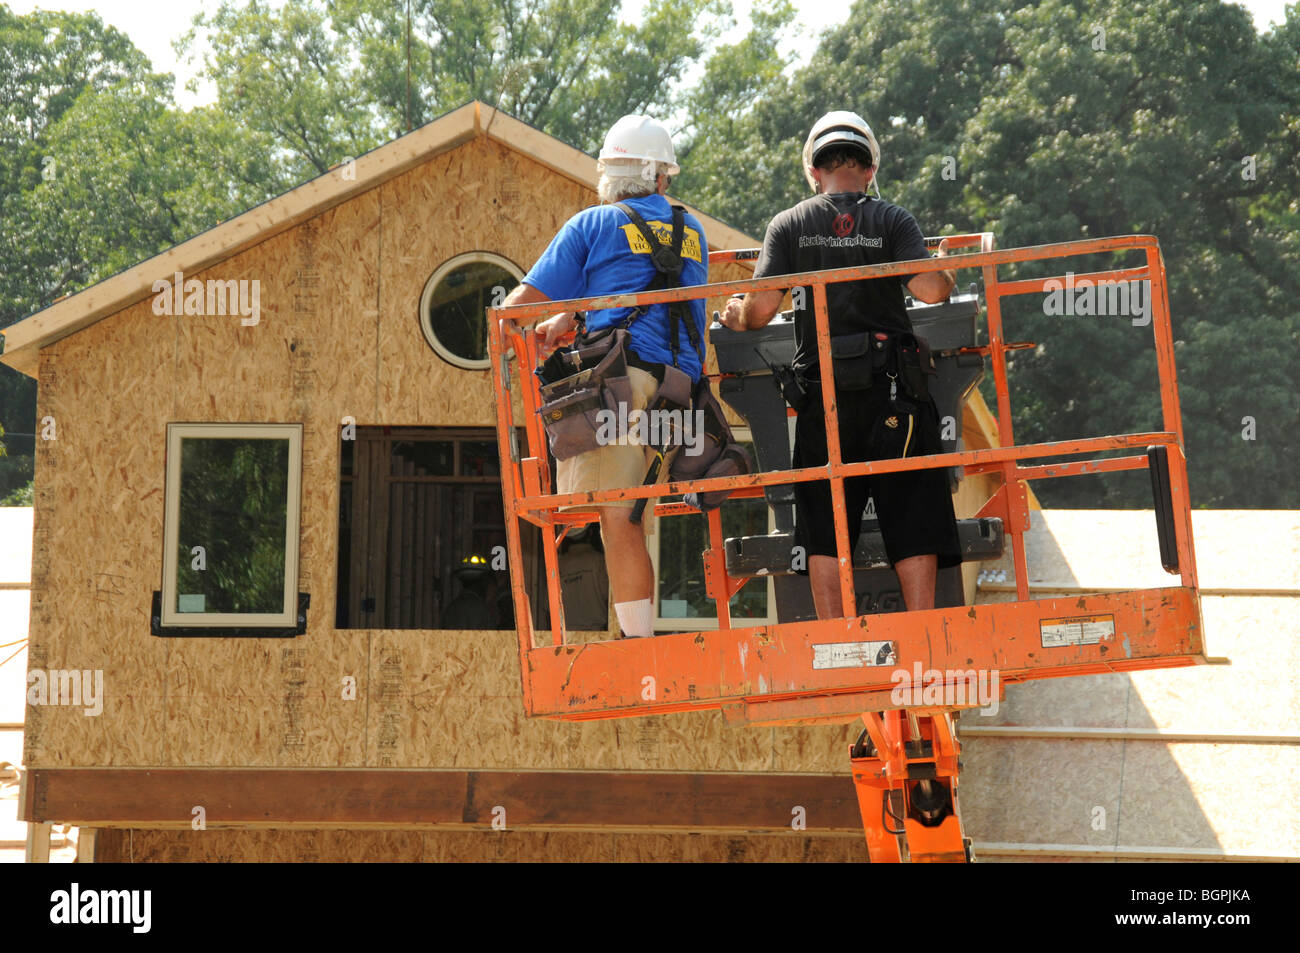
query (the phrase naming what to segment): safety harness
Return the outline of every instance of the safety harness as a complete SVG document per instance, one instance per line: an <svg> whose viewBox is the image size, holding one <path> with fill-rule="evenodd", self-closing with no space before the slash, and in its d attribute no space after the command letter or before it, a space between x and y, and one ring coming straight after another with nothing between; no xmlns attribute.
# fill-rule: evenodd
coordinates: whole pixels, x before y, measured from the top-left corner
<svg viewBox="0 0 1300 953"><path fill-rule="evenodd" d="M557 351L535 371L542 383L540 415L556 460L566 459L601 447L601 414L631 404L632 392L627 367L638 367L651 373L660 385L648 403L647 413L699 413L704 428L692 450L684 453L685 415L680 429L661 430L663 445L648 445L653 454L643 485L655 484L666 467L672 480L697 480L752 472L752 462L746 449L737 443L705 375L696 381L679 367L680 333L684 322L688 339L705 365L705 345L685 300L668 304L672 366L643 362L629 346L631 324L647 312L650 305L632 308L620 326L607 327L589 336L582 320L577 342L569 350ZM626 203L614 203L629 218L647 244L656 274L644 292L681 287L685 209L673 205L671 244L664 245L643 218ZM688 494L683 501L701 510L717 508L730 493L723 490L704 494ZM636 499L629 520L640 523L648 500Z"/></svg>
<svg viewBox="0 0 1300 953"><path fill-rule="evenodd" d="M684 235L684 207L672 205L672 224L671 245L664 245L641 215L625 202L613 203L629 218L651 250L650 257L657 274L642 292L647 292L680 287L683 264L681 253ZM705 349L702 338L689 310L689 303L685 301L669 303L669 335L673 367L679 366L680 330L685 325L688 339L700 358L701 364L705 363ZM625 321L624 328L646 313L651 306L645 305L634 308Z"/></svg>

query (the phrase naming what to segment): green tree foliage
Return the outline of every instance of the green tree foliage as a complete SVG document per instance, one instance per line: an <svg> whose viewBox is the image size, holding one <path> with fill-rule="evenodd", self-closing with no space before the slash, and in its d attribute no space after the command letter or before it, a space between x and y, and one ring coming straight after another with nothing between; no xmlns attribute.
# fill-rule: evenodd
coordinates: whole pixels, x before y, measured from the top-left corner
<svg viewBox="0 0 1300 953"><path fill-rule="evenodd" d="M48 147L48 133L81 97L145 73L148 62L122 33L103 25L96 16L38 11L20 17L0 3L0 261L0 330L61 294L87 282L86 276L60 245L59 238L43 230L31 205L31 198L59 168ZM0 423L14 433L34 433L36 414L36 383L5 366L0 366ZM2 476L6 490L31 481L31 456L12 456Z"/></svg>
<svg viewBox="0 0 1300 953"><path fill-rule="evenodd" d="M199 15L182 45L192 46L196 29L206 29L211 50L205 61L205 74L217 87L220 107L224 114L252 133L278 161L273 194L324 172L348 156L355 157L393 136L397 128L381 120L374 106L374 92L366 74L350 61L357 51L352 43L332 31L327 11L309 0L291 0L276 8L255 1L243 6L225 1L211 16Z"/></svg>
<svg viewBox="0 0 1300 953"><path fill-rule="evenodd" d="M1157 235L1167 263L1193 499L1199 506L1300 506L1294 474L1300 465L1300 406L1293 378L1300 356L1300 248L1297 243L1300 129L1300 25L1293 5L1287 24L1260 38L1243 8L1224 2L1057 0L1015 5L1004 0L934 0L923 5L856 3L845 26L827 33L810 65L774 85L733 123L729 138L698 142L691 161L712 165L733 154L763 172L726 189L694 183L709 210L758 235L772 214L808 194L797 158L809 125L827 109L853 109L868 117L883 146L880 182L884 197L914 211L926 232L993 230L1002 248L1134 232ZM1023 299L1004 309L1009 338L1039 341L1039 348L1011 354L1014 425L1020 442L1161 428L1151 332L1125 317L1048 317L1037 299ZM1053 481L1036 487L1050 505L1148 505L1146 481L1126 475ZM1056 262L1051 272L1095 270L1114 263L1093 259ZM1255 420L1255 440L1242 440L1246 416ZM1021 275L1050 273L1023 267Z"/></svg>
<svg viewBox="0 0 1300 953"><path fill-rule="evenodd" d="M0 5L0 149L7 160L0 168L0 190L7 195L33 185L39 178L42 158L39 146L43 130L57 121L86 89L105 89L122 80L147 72L147 61L124 34L103 25L95 14L69 14L37 10L26 16L17 16L5 5Z"/></svg>
<svg viewBox="0 0 1300 953"><path fill-rule="evenodd" d="M774 95L785 88L784 72L790 60L778 52L777 43L793 22L794 11L788 0L771 0L751 8L751 31L737 43L715 49L698 84L686 94L685 108L689 123L677 154L683 172L673 184L673 193L690 199L699 208L760 236L767 217L787 204L790 172L798 167L790 163L791 141L774 144L768 128L758 135L753 125L777 110L751 110L752 103L766 95Z"/></svg>
<svg viewBox="0 0 1300 953"><path fill-rule="evenodd" d="M61 228L61 249L83 280L98 279L132 265L199 232L261 199L264 186L259 179L270 167L237 124L214 108L180 111L170 103L170 76L153 76L82 96L50 132L46 144L56 163L57 174L30 195L29 204L33 222L47 230Z"/></svg>
<svg viewBox="0 0 1300 953"><path fill-rule="evenodd" d="M593 152L614 120L631 111L667 116L683 101L676 78L704 55L730 9L723 0L648 0L636 25L619 22L620 0L414 0L410 6L409 35L406 5L382 0L290 0L275 8L256 2L242 4L226 1L214 14L196 20L196 28L207 29L212 50L206 62L206 75L218 88L222 107L247 127L272 138L292 178L318 174L474 98L483 100L577 147Z"/></svg>

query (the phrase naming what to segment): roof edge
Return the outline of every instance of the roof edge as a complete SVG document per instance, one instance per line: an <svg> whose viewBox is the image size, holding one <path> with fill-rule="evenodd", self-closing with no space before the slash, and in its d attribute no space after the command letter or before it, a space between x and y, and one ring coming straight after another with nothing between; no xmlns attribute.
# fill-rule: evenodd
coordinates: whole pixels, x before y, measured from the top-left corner
<svg viewBox="0 0 1300 953"><path fill-rule="evenodd" d="M479 136L490 138L578 184L594 190L598 181L595 158L488 104L474 100L357 158L344 175L338 166L321 175L97 283L57 301L0 332L3 341L0 362L34 378L40 365L36 351L151 296L154 282L180 272L201 271L242 252ZM757 240L687 204L704 227L710 248L755 248Z"/></svg>
<svg viewBox="0 0 1300 953"><path fill-rule="evenodd" d="M31 376L35 358L27 359L23 352L51 344L152 295L154 281L181 271L200 271L242 252L383 183L412 168L479 135L477 102L471 102L357 158L354 165L337 166L317 177L63 299L0 331L6 343L0 361Z"/></svg>

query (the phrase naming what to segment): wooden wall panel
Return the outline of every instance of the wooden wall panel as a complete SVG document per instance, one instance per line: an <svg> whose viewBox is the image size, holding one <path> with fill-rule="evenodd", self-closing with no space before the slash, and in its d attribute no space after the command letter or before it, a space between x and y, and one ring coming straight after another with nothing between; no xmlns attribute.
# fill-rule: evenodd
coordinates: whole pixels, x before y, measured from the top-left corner
<svg viewBox="0 0 1300 953"><path fill-rule="evenodd" d="M369 192L243 253L200 276L260 280L262 313L257 326L240 327L238 319L188 316L181 320L176 367L177 393L173 420L301 422L304 426L299 588L312 594L307 637L292 640L174 639L168 667L167 729L169 765L357 765L363 762L364 702L343 700L343 677L358 679L358 699L364 698L366 637L363 632L334 630L341 420L346 414L363 423L374 416L377 368L373 329L377 313L379 209L377 193Z"/></svg>
<svg viewBox="0 0 1300 953"><path fill-rule="evenodd" d="M86 717L81 707L28 706L25 759L30 766L155 763L164 757L162 728L166 645L148 635L150 594L159 585L165 448L159 424L171 411L171 378L157 369L171 360L174 336L169 318L154 316L147 301L41 351L37 419L52 418L56 440L37 440L32 610L29 668L103 671L104 714Z"/></svg>
<svg viewBox="0 0 1300 953"><path fill-rule="evenodd" d="M433 354L420 333L415 309L428 274L453 254L481 248L502 254L526 270L567 218L596 199L593 193L494 142L476 139L204 272L185 277L259 280L260 323L241 327L239 315L155 317L148 300L46 349L42 412L60 416L60 443L38 469L37 523L46 583L33 645L33 664L87 667L92 656L120 689L99 721L49 708L31 716L33 765L512 767L772 771L781 763L818 771L842 771L842 730L747 728L731 725L717 712L577 724L530 721L523 716L513 633L334 630L340 420L350 414L358 424L490 426L493 420L488 374L455 369ZM165 426L170 421L303 421L305 430L300 587L312 594L308 634L293 640L158 639L147 634L149 594L160 586ZM749 270L733 264L715 270L714 279L738 277ZM342 700L342 679L357 678L357 700Z"/></svg>
<svg viewBox="0 0 1300 953"><path fill-rule="evenodd" d="M369 683L373 689L369 706L367 763L376 767L520 768L541 766L556 769L843 772L854 731L843 726L796 729L732 725L719 711L571 723L524 717L514 632L458 632L376 631L373 637Z"/></svg>
<svg viewBox="0 0 1300 953"><path fill-rule="evenodd" d="M475 250L491 251L513 262L526 273L566 219L597 200L594 193L489 139L477 139L391 181L381 188L383 215L382 259L384 263L379 322L380 411L384 424L423 425L450 423L467 426L492 426L495 422L491 382L487 371L467 371L448 364L428 346L419 328L418 305L426 281L439 266L455 256Z"/></svg>
<svg viewBox="0 0 1300 953"><path fill-rule="evenodd" d="M481 832L293 830L244 831L210 830L204 832L129 829L99 831L96 844L96 862L550 862L868 862L865 840L859 835L834 835L799 833L738 836L699 834L607 834L572 832Z"/></svg>

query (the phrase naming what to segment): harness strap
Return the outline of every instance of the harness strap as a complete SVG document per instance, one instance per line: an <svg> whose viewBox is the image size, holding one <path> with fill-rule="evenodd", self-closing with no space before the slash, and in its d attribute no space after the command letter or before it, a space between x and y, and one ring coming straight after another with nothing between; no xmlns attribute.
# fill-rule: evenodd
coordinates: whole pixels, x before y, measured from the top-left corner
<svg viewBox="0 0 1300 953"><path fill-rule="evenodd" d="M614 203L631 221L651 249L651 261L657 274L643 291L653 291L680 286L683 267L681 252L684 239L684 207L673 205L671 245L664 245L641 215L625 202ZM701 336L690 313L688 302L673 302L668 305L670 346L673 366L679 366L680 337L681 325L685 325L688 339L700 357L701 363L705 362L705 350ZM646 306L633 308L625 327L648 310Z"/></svg>

